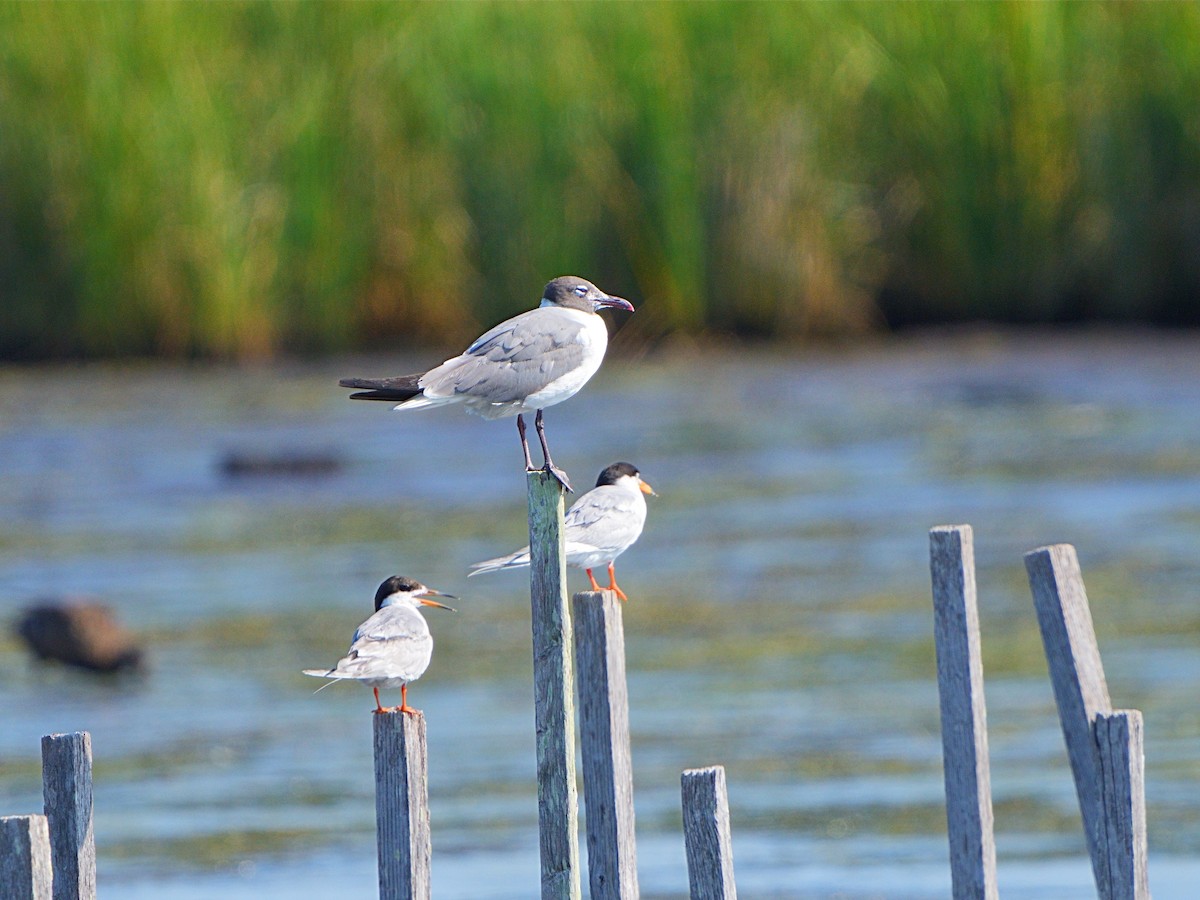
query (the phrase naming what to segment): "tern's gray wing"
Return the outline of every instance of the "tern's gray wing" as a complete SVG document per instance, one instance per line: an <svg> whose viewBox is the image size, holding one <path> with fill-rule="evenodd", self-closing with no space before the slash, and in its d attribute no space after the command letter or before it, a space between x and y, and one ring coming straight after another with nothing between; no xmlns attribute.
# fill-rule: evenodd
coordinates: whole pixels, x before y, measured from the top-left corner
<svg viewBox="0 0 1200 900"><path fill-rule="evenodd" d="M427 666L432 652L432 639L423 617L411 607L391 606L381 609L359 627L354 635L349 653L337 665L330 675L338 677L374 677L385 675L396 677L417 678Z"/></svg>
<svg viewBox="0 0 1200 900"><path fill-rule="evenodd" d="M420 383L426 397L437 398L465 394L487 403L503 404L521 401L579 367L592 349L584 323L577 314L557 307L545 307L532 310L501 323L477 339L467 351L425 374Z"/></svg>
<svg viewBox="0 0 1200 900"><path fill-rule="evenodd" d="M626 547L637 539L643 528L646 514L645 502L640 495L605 484L590 491L578 500L570 509L564 519L564 538L567 543L584 544L600 548Z"/></svg>

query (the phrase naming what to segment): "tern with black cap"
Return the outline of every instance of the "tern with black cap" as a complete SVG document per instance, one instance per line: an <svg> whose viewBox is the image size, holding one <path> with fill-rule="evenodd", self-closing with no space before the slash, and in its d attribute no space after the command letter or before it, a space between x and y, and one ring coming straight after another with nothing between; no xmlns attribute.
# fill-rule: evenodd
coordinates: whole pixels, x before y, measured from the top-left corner
<svg viewBox="0 0 1200 900"><path fill-rule="evenodd" d="M603 308L635 309L627 300L606 294L587 280L573 276L562 276L547 283L539 307L502 322L478 338L463 353L426 372L388 378L349 378L339 381L342 387L361 389L350 398L394 402L398 411L461 403L471 412L491 420L515 414L527 471L535 471L525 433L524 412L536 411L535 426L544 456L544 470L550 473L568 490L572 489L565 473L553 463L546 440L542 410L572 397L596 373L605 355L608 341L607 327L597 313Z"/></svg>
<svg viewBox="0 0 1200 900"><path fill-rule="evenodd" d="M303 674L332 680L356 680L373 688L377 714L388 712L415 713L407 704L407 684L419 678L427 669L432 655L433 641L428 625L417 608L422 605L454 610L432 599L428 595L457 599L406 577L392 576L381 584L375 595L375 613L358 627L353 636L349 652L332 669L306 669ZM381 688L401 688L401 706L384 708L378 695Z"/></svg>
<svg viewBox="0 0 1200 900"><path fill-rule="evenodd" d="M563 535L567 565L585 570L593 591L601 590L593 575L593 568L607 564L609 579L608 589L613 590L622 601L629 599L615 582L614 560L638 539L644 527L647 511L644 494L656 495L649 484L643 480L637 468L628 462L617 462L607 467L600 473L595 487L577 500L565 515ZM511 554L474 564L470 576L530 565L530 550L528 546Z"/></svg>

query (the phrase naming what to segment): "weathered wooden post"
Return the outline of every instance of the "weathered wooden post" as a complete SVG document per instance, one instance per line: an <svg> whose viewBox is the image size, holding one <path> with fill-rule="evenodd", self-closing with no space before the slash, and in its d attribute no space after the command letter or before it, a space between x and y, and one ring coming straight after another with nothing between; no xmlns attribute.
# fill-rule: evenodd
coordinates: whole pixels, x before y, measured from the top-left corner
<svg viewBox="0 0 1200 900"><path fill-rule="evenodd" d="M539 836L541 871L541 897L545 900L578 900L581 896L578 838L578 806L575 759L573 664L571 654L571 617L568 602L563 532L564 489L551 474L539 470L527 474L530 542L530 565L537 772L539 803Z"/></svg>
<svg viewBox="0 0 1200 900"><path fill-rule="evenodd" d="M1098 893L1103 900L1150 897L1146 878L1144 800L1141 776L1144 766L1141 743L1140 713L1128 717L1113 713L1084 586L1074 546L1062 544L1032 550L1024 557L1075 784ZM1111 821L1109 813L1126 818L1126 825ZM1104 745L1108 761L1102 761L1100 744Z"/></svg>
<svg viewBox="0 0 1200 900"><path fill-rule="evenodd" d="M47 820L44 815L0 816L0 898L7 900L52 900L52 872L50 838Z"/></svg>
<svg viewBox="0 0 1200 900"><path fill-rule="evenodd" d="M379 891L381 900L428 900L431 895L431 842L427 782L427 756L425 720L422 713L397 712L373 714L374 757L376 796Z"/></svg>
<svg viewBox="0 0 1200 900"><path fill-rule="evenodd" d="M86 732L52 734L41 738L44 810L49 829L53 870L53 900L94 900L96 893L96 866L93 824L92 752L90 734Z"/></svg>
<svg viewBox="0 0 1200 900"><path fill-rule="evenodd" d="M935 527L930 532L930 555L946 801L953 897L957 900L996 900L998 894L985 703L973 551L973 532L969 525Z"/></svg>
<svg viewBox="0 0 1200 900"><path fill-rule="evenodd" d="M582 592L574 596L575 650L578 673L580 736L586 811L589 882L591 897L633 900L639 897L628 707L622 610L614 591Z"/></svg>
<svg viewBox="0 0 1200 900"><path fill-rule="evenodd" d="M723 765L705 768L684 770L681 777L681 786L684 832L691 900L736 900L736 896L725 772Z"/></svg>
<svg viewBox="0 0 1200 900"><path fill-rule="evenodd" d="M1094 726L1103 777L1102 796L1105 809L1106 837L1109 854L1113 896L1125 900L1141 900L1150 896L1148 883L1146 821L1144 795L1144 760L1141 712L1134 710L1122 710L1110 714L1098 713Z"/></svg>

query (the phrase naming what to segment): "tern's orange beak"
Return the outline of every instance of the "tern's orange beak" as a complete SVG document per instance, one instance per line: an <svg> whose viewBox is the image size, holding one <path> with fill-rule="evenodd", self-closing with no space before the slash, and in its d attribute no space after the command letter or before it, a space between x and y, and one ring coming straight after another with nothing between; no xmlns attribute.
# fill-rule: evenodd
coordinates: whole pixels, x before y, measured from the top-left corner
<svg viewBox="0 0 1200 900"><path fill-rule="evenodd" d="M639 480L639 489L644 493L651 496L658 496L651 486L647 482Z"/></svg>
<svg viewBox="0 0 1200 900"><path fill-rule="evenodd" d="M453 612L458 612L454 608L434 600L429 599L426 597L420 597L418 600L420 604L444 609ZM448 598L449 599L460 599L455 596L431 589L427 589L425 593Z"/></svg>

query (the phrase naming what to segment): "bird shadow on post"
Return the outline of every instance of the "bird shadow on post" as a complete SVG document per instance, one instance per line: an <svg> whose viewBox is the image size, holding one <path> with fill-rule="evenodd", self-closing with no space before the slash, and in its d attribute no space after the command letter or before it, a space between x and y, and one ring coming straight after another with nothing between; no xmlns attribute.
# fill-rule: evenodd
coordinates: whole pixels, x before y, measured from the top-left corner
<svg viewBox="0 0 1200 900"><path fill-rule="evenodd" d="M573 662L571 652L571 615L567 597L564 535L564 490L551 473L540 470L527 473L530 546L530 572L541 883L542 900L576 900L581 897L578 838L578 805L575 756Z"/></svg>

